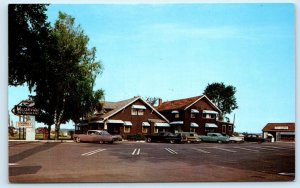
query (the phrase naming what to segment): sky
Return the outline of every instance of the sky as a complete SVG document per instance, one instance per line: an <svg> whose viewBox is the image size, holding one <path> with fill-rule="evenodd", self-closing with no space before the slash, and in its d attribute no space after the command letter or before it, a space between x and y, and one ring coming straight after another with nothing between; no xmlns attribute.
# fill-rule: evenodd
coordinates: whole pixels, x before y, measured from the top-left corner
<svg viewBox="0 0 300 188"><path fill-rule="evenodd" d="M205 88L209 83L219 82L236 87L236 97L239 108L235 110L229 117L235 116L235 131L260 133L263 127L270 122L295 122L295 10L293 4L125 4L104 4L90 5L52 4L48 7L47 16L52 25L58 16L58 10L74 16L76 24L80 24L83 29L90 39L89 47L97 47L97 57L104 66L103 74L97 78L95 89L105 89L105 101L121 101L136 96L149 97L160 97L163 101L179 99L202 95ZM8 111L22 100L28 98L28 92L26 87L8 87ZM60 128L73 128L72 122ZM17 121L17 117L10 113L13 121Z"/></svg>

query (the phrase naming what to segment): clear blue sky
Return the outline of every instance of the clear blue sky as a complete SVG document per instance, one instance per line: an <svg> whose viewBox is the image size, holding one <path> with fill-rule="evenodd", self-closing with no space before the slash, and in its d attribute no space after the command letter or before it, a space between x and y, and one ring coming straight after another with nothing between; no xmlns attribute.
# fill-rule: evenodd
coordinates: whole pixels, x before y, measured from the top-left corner
<svg viewBox="0 0 300 188"><path fill-rule="evenodd" d="M107 101L115 101L127 99L137 95L144 97L149 96L161 97L165 101L201 95L208 83L219 82L235 86L237 90L236 97L239 108L232 113L230 117L236 116L236 131L259 132L269 122L295 122L295 12L293 4L181 4L107 5L69 5L50 5L47 12L49 19L52 23L58 18L58 11L62 11L75 17L76 24L80 24L90 39L90 47L95 46L97 50L97 56L104 66L103 74L97 78L96 89L101 88L105 89L105 97ZM27 88L9 88L9 111L15 104L28 97ZM72 127L68 125L61 128Z"/></svg>

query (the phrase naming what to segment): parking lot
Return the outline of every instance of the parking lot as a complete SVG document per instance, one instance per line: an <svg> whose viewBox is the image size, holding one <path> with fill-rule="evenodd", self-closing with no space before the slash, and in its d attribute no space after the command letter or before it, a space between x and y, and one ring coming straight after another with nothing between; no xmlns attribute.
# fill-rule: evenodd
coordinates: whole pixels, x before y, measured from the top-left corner
<svg viewBox="0 0 300 188"><path fill-rule="evenodd" d="M223 182L232 181L236 182L267 181L289 181L294 180L295 172L295 147L294 143L266 143L260 144L254 143L232 144L221 144L211 143L189 144L150 143L136 142L124 142L113 144L73 143L45 143L35 142L27 143L9 142L9 177L11 182L211 182Z"/></svg>

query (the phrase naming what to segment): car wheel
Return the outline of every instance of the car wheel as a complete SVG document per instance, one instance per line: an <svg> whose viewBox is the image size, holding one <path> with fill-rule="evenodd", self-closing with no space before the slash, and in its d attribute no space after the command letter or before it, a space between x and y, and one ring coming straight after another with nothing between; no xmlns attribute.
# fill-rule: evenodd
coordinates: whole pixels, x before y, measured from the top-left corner
<svg viewBox="0 0 300 188"><path fill-rule="evenodd" d="M202 139L200 137L199 142L202 142Z"/></svg>
<svg viewBox="0 0 300 188"><path fill-rule="evenodd" d="M220 140L217 142L221 144L223 142Z"/></svg>
<svg viewBox="0 0 300 188"><path fill-rule="evenodd" d="M147 138L147 142L151 143L149 142L151 142L151 138Z"/></svg>
<svg viewBox="0 0 300 188"><path fill-rule="evenodd" d="M76 137L75 140L77 143L80 143L80 138L78 137Z"/></svg>
<svg viewBox="0 0 300 188"><path fill-rule="evenodd" d="M176 142L174 140L170 140L170 143L173 144Z"/></svg>
<svg viewBox="0 0 300 188"><path fill-rule="evenodd" d="M111 141L107 143L112 144L115 143L113 142L115 141Z"/></svg>
<svg viewBox="0 0 300 188"><path fill-rule="evenodd" d="M99 140L99 144L103 144L105 142L101 140L100 142Z"/></svg>

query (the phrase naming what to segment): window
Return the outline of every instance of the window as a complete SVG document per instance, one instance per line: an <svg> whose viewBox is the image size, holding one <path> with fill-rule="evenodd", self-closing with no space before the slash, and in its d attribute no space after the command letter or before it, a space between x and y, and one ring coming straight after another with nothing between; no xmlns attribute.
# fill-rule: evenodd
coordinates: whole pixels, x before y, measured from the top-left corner
<svg viewBox="0 0 300 188"><path fill-rule="evenodd" d="M142 133L148 133L148 127L144 127L143 125L142 129Z"/></svg>
<svg viewBox="0 0 300 188"><path fill-rule="evenodd" d="M130 133L130 126L124 126L124 132L126 133Z"/></svg>
<svg viewBox="0 0 300 188"><path fill-rule="evenodd" d="M195 132L195 128L190 128L190 132Z"/></svg>
<svg viewBox="0 0 300 188"><path fill-rule="evenodd" d="M140 109L138 111L138 115L144 115L144 110Z"/></svg>
<svg viewBox="0 0 300 188"><path fill-rule="evenodd" d="M222 133L226 133L226 125L222 125Z"/></svg>
<svg viewBox="0 0 300 188"><path fill-rule="evenodd" d="M196 116L196 114L195 113L191 113L191 118L195 118Z"/></svg>
<svg viewBox="0 0 300 188"><path fill-rule="evenodd" d="M228 131L232 131L232 125L228 125Z"/></svg>
<svg viewBox="0 0 300 188"><path fill-rule="evenodd" d="M179 118L179 113L176 113L175 116L175 118Z"/></svg>
<svg viewBox="0 0 300 188"><path fill-rule="evenodd" d="M216 118L216 114L213 114L203 113L202 117L204 118L211 119L215 119Z"/></svg>
<svg viewBox="0 0 300 188"><path fill-rule="evenodd" d="M138 109L132 108L131 113L131 115L140 115L138 116L144 115L144 110L142 109Z"/></svg>
<svg viewBox="0 0 300 188"><path fill-rule="evenodd" d="M132 109L131 111L131 115L138 115L137 109Z"/></svg>
<svg viewBox="0 0 300 188"><path fill-rule="evenodd" d="M154 133L158 133L158 128L154 128Z"/></svg>

